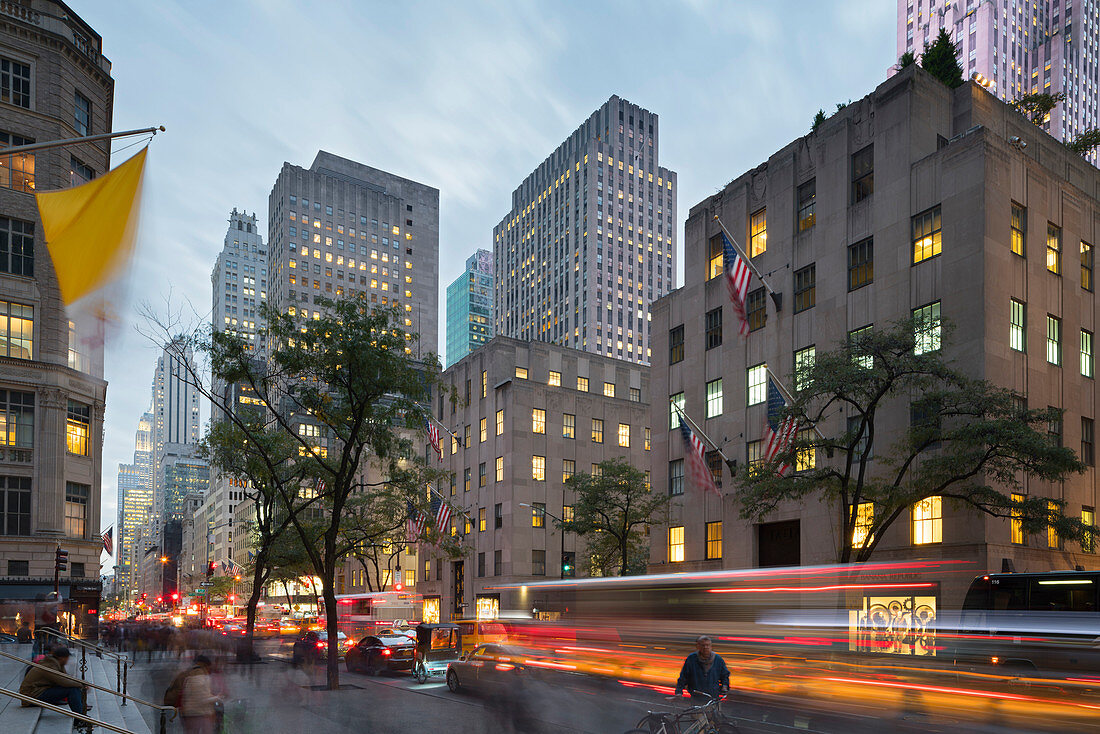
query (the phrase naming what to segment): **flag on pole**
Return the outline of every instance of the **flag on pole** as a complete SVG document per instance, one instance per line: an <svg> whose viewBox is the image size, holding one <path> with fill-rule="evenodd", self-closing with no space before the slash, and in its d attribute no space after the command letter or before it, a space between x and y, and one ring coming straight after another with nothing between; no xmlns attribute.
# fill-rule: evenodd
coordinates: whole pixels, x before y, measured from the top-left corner
<svg viewBox="0 0 1100 734"><path fill-rule="evenodd" d="M108 556L113 556L113 526L104 531L101 536L104 549Z"/></svg>
<svg viewBox="0 0 1100 734"><path fill-rule="evenodd" d="M433 448L437 454L439 462L442 462L442 451L440 443L440 437L437 425L436 425L429 416L425 420L428 438Z"/></svg>
<svg viewBox="0 0 1100 734"><path fill-rule="evenodd" d="M115 169L82 185L67 189L38 193L36 197L44 232L44 239L52 260L63 302L68 306L108 282L130 259L136 237L141 185L147 151L146 147Z"/></svg>
<svg viewBox="0 0 1100 734"><path fill-rule="evenodd" d="M723 265L729 293L734 309L739 318L740 325L739 330L743 337L748 336L749 330L745 303L751 278L751 271L746 261L737 252L723 231L721 235L723 243Z"/></svg>
<svg viewBox="0 0 1100 734"><path fill-rule="evenodd" d="M768 462L774 461L777 456L787 450L797 434L798 428L798 422L792 414L781 419L781 415L787 404L782 394L773 381L769 376L768 385L767 420L765 424L762 438L763 444L763 461ZM784 475L790 468L790 464L785 462L779 466L777 471L780 476Z"/></svg>
<svg viewBox="0 0 1100 734"><path fill-rule="evenodd" d="M689 480L692 485L713 493L717 496L721 495L715 484L712 473L706 463L705 456L705 447L702 442L687 425L686 421L681 416L680 423L681 434L685 444L687 475Z"/></svg>
<svg viewBox="0 0 1100 734"><path fill-rule="evenodd" d="M408 542L413 542L422 534L426 524L427 516L423 511L418 509L411 501L407 501L407 519L406 526Z"/></svg>
<svg viewBox="0 0 1100 734"><path fill-rule="evenodd" d="M445 533L451 514L451 508L448 503L440 499L433 500L433 505L438 501L438 507L435 513L435 526L440 533Z"/></svg>
<svg viewBox="0 0 1100 734"><path fill-rule="evenodd" d="M250 562L254 560L254 554L250 549L248 552L247 550L248 555L248 559Z"/></svg>

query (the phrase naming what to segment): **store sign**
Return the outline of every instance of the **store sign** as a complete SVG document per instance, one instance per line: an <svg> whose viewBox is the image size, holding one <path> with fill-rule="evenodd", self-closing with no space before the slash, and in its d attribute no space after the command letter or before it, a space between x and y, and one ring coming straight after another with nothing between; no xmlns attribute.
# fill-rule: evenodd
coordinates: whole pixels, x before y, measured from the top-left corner
<svg viewBox="0 0 1100 734"><path fill-rule="evenodd" d="M422 615L424 623L440 623L440 598L424 598Z"/></svg>
<svg viewBox="0 0 1100 734"><path fill-rule="evenodd" d="M849 611L850 635L850 649L854 651L887 653L903 655L926 656L936 656L935 624L937 608L936 596L885 595L887 596L864 596L862 609Z"/></svg>
<svg viewBox="0 0 1100 734"><path fill-rule="evenodd" d="M487 620L496 620L499 616L499 599L495 597L478 597L476 600L476 618L478 621Z"/></svg>

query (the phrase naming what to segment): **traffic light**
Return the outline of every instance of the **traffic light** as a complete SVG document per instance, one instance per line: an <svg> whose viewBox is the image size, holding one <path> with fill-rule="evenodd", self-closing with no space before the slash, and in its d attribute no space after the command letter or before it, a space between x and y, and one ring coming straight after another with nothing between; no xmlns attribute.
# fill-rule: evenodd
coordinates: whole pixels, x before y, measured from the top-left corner
<svg viewBox="0 0 1100 734"><path fill-rule="evenodd" d="M395 582L393 586L394 591L402 591L403 589L403 584L400 582Z"/></svg>
<svg viewBox="0 0 1100 734"><path fill-rule="evenodd" d="M207 578L212 577L215 571L216 565L215 561L211 561L207 568L206 574Z"/></svg>
<svg viewBox="0 0 1100 734"><path fill-rule="evenodd" d="M176 592L172 592L171 597L172 601L175 602L179 600L179 594Z"/></svg>
<svg viewBox="0 0 1100 734"><path fill-rule="evenodd" d="M55 558L55 566L57 571L63 571L67 569L68 558L69 554L67 551L57 547Z"/></svg>
<svg viewBox="0 0 1100 734"><path fill-rule="evenodd" d="M575 552L563 552L561 560L561 577L575 577Z"/></svg>
<svg viewBox="0 0 1100 734"><path fill-rule="evenodd" d="M158 596L156 599L156 603L158 604L162 604L163 602L163 598L162 596Z"/></svg>

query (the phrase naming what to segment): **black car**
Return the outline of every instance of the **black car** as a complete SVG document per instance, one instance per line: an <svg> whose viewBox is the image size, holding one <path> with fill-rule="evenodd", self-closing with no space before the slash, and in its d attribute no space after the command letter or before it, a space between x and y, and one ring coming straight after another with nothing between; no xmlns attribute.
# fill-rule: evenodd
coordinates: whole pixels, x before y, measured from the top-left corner
<svg viewBox="0 0 1100 734"><path fill-rule="evenodd" d="M328 650L328 637L326 631L309 631L299 636L293 644L292 664L296 666L305 663L311 664L320 661L327 660ZM337 651L338 659L343 659L347 642L347 636L342 632L338 632Z"/></svg>
<svg viewBox="0 0 1100 734"><path fill-rule="evenodd" d="M348 649L345 658L348 672L363 672L369 675L375 675L383 671L411 670L414 656L415 641L404 635L393 636L368 636L363 638L355 645Z"/></svg>
<svg viewBox="0 0 1100 734"><path fill-rule="evenodd" d="M522 655L507 647L496 644L485 644L478 647L448 665L446 678L449 689L453 692L472 690L480 692L490 692L503 686L512 689L521 682L526 673Z"/></svg>

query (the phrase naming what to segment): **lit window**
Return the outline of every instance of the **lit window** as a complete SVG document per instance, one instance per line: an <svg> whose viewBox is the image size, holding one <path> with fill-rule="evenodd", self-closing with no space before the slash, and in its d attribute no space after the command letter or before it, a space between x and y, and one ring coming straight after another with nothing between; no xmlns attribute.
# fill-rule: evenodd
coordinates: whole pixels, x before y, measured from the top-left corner
<svg viewBox="0 0 1100 734"><path fill-rule="evenodd" d="M608 382L604 382L603 392L604 396L609 397L615 397L615 384Z"/></svg>
<svg viewBox="0 0 1100 734"><path fill-rule="evenodd" d="M528 369L524 367L518 367L517 365L515 372L515 376L520 379L528 379Z"/></svg>
<svg viewBox="0 0 1100 734"><path fill-rule="evenodd" d="M563 459L562 470L562 482L564 483L574 476L575 470L575 460Z"/></svg>
<svg viewBox="0 0 1100 734"><path fill-rule="evenodd" d="M1012 350L1026 352L1026 304L1013 298L1010 303L1010 346Z"/></svg>
<svg viewBox="0 0 1100 734"><path fill-rule="evenodd" d="M487 396L487 371L482 370L481 375L481 397L484 398Z"/></svg>
<svg viewBox="0 0 1100 734"><path fill-rule="evenodd" d="M1046 359L1048 363L1055 365L1061 365L1061 319L1048 314L1047 319L1046 354Z"/></svg>
<svg viewBox="0 0 1100 734"><path fill-rule="evenodd" d="M941 331L940 302L938 301L917 309L912 312L914 323L914 354L918 355L939 350L941 345Z"/></svg>
<svg viewBox="0 0 1100 734"><path fill-rule="evenodd" d="M87 511L90 492L90 485L67 482L65 500L65 535L72 538L84 538L87 531Z"/></svg>
<svg viewBox="0 0 1100 734"><path fill-rule="evenodd" d="M870 502L862 502L857 506L855 523L853 528L852 547L858 549L873 542L873 537L871 534L874 522L874 505Z"/></svg>
<svg viewBox="0 0 1100 734"><path fill-rule="evenodd" d="M763 444L761 440L747 442L746 447L746 462L750 472L754 474L759 470L763 463Z"/></svg>
<svg viewBox="0 0 1100 734"><path fill-rule="evenodd" d="M707 522L705 526L706 538L706 559L711 561L723 558L722 547L722 521Z"/></svg>
<svg viewBox="0 0 1100 734"><path fill-rule="evenodd" d="M912 218L913 263L916 264L941 254L942 247L940 206L937 206Z"/></svg>
<svg viewBox="0 0 1100 734"><path fill-rule="evenodd" d="M1095 537L1091 531L1086 530L1082 539L1081 546L1082 551L1086 553L1096 553L1096 548ZM1083 507L1081 515L1081 523L1089 527L1095 525L1095 512L1093 507Z"/></svg>
<svg viewBox="0 0 1100 734"><path fill-rule="evenodd" d="M670 396L669 415L669 427L671 431L680 427L680 414L685 408L685 394L681 392Z"/></svg>
<svg viewBox="0 0 1100 734"><path fill-rule="evenodd" d="M584 377L577 377L577 390L583 392L589 392L589 382L588 378Z"/></svg>
<svg viewBox="0 0 1100 734"><path fill-rule="evenodd" d="M1012 201L1011 208L1011 252L1022 257L1026 256L1026 224L1027 212L1025 207Z"/></svg>
<svg viewBox="0 0 1100 734"><path fill-rule="evenodd" d="M853 291L873 282L874 266L873 239L870 238L848 246L848 290Z"/></svg>
<svg viewBox="0 0 1100 734"><path fill-rule="evenodd" d="M1061 274L1061 228L1048 222L1046 253L1046 264L1048 271L1057 274Z"/></svg>
<svg viewBox="0 0 1100 734"><path fill-rule="evenodd" d="M1093 333L1083 329L1080 332L1080 371L1083 376L1091 378L1094 376L1093 357Z"/></svg>
<svg viewBox="0 0 1100 734"><path fill-rule="evenodd" d="M942 498L938 496L930 496L914 504L912 509L913 537L913 544L920 545L942 542Z"/></svg>
<svg viewBox="0 0 1100 734"><path fill-rule="evenodd" d="M575 438L575 424L576 418L574 414L565 413L563 416L563 437L572 439Z"/></svg>
<svg viewBox="0 0 1100 734"><path fill-rule="evenodd" d="M801 430L798 435L799 443L805 444L797 450L795 458L795 471L806 471L816 468L816 451L813 442L815 436L815 432L813 428Z"/></svg>
<svg viewBox="0 0 1100 734"><path fill-rule="evenodd" d="M651 450L651 430L648 426L644 430L644 450L648 451Z"/></svg>
<svg viewBox="0 0 1100 734"><path fill-rule="evenodd" d="M478 513L478 531L483 533L486 529L486 508L479 508Z"/></svg>
<svg viewBox="0 0 1100 734"><path fill-rule="evenodd" d="M548 380L548 385L553 386L561 386L561 372L551 371L550 370Z"/></svg>
<svg viewBox="0 0 1100 734"><path fill-rule="evenodd" d="M24 392L0 390L0 445L6 445L11 447L30 448L34 446L34 414L35 394L31 392ZM0 527L0 534L4 533L1 525Z"/></svg>
<svg viewBox="0 0 1100 734"><path fill-rule="evenodd" d="M30 152L0 157L0 187L28 193L35 191L35 152ZM7 148L33 144L36 140L0 131L0 146Z"/></svg>
<svg viewBox="0 0 1100 734"><path fill-rule="evenodd" d="M706 276L708 280L712 278L716 277L724 272L724 245L720 234L711 238L709 245L709 255L707 261L707 271Z"/></svg>
<svg viewBox="0 0 1100 734"><path fill-rule="evenodd" d="M1092 292L1093 288L1093 260L1092 247L1088 242L1081 241L1080 246L1081 286L1084 290Z"/></svg>
<svg viewBox="0 0 1100 734"><path fill-rule="evenodd" d="M532 432L538 434L545 434L546 420L545 410L536 408L532 410Z"/></svg>
<svg viewBox="0 0 1100 734"><path fill-rule="evenodd" d="M1025 540L1023 528L1022 511L1019 505L1025 500L1024 496L1020 494L1014 493L1011 495L1012 507L1010 513L1011 542L1014 544L1023 544Z"/></svg>
<svg viewBox="0 0 1100 734"><path fill-rule="evenodd" d="M591 438L592 442L599 443L603 442L603 419L592 419L591 434Z"/></svg>
<svg viewBox="0 0 1100 734"><path fill-rule="evenodd" d="M723 391L722 378L706 382L706 418L710 419L721 415L723 411Z"/></svg>
<svg viewBox="0 0 1100 734"><path fill-rule="evenodd" d="M684 546L684 526L673 526L668 529L668 562L672 563L683 562L685 559Z"/></svg>
<svg viewBox="0 0 1100 734"><path fill-rule="evenodd" d="M503 435L504 429L504 410L502 409L496 411L496 435L499 436Z"/></svg>
<svg viewBox="0 0 1100 734"><path fill-rule="evenodd" d="M479 425L479 432L480 442L485 442L487 439L487 418L481 418Z"/></svg>
<svg viewBox="0 0 1100 734"><path fill-rule="evenodd" d="M532 504L532 527L537 528L541 528L545 527L546 509L545 503L540 503L536 502Z"/></svg>
<svg viewBox="0 0 1100 734"><path fill-rule="evenodd" d="M501 455L501 457L496 457L495 464L495 481L500 482L504 481L504 459Z"/></svg>
<svg viewBox="0 0 1100 734"><path fill-rule="evenodd" d="M767 368L766 364L761 364L748 368L747 373L747 405L751 406L765 402L767 398Z"/></svg>
<svg viewBox="0 0 1100 734"><path fill-rule="evenodd" d="M68 453L81 456L88 456L90 428L90 406L81 404L70 400L67 407L67 447Z"/></svg>
<svg viewBox="0 0 1100 734"><path fill-rule="evenodd" d="M629 448L630 444L630 424L618 423L618 445L621 447Z"/></svg>
<svg viewBox="0 0 1100 734"><path fill-rule="evenodd" d="M750 220L750 246L749 253L750 258L758 256L766 251L767 243L766 209L762 209L752 214Z"/></svg>
<svg viewBox="0 0 1100 734"><path fill-rule="evenodd" d="M794 354L795 378L795 390L800 391L809 386L809 376L814 364L816 352L814 344L803 349L797 350Z"/></svg>
<svg viewBox="0 0 1100 734"><path fill-rule="evenodd" d="M1053 523L1048 522L1047 531L1047 536L1048 548L1057 549L1061 547L1061 539ZM1057 503L1050 499L1047 504L1048 516L1052 517L1059 513L1059 507Z"/></svg>
<svg viewBox="0 0 1100 734"><path fill-rule="evenodd" d="M545 481L545 456L532 456L532 478L537 481Z"/></svg>

